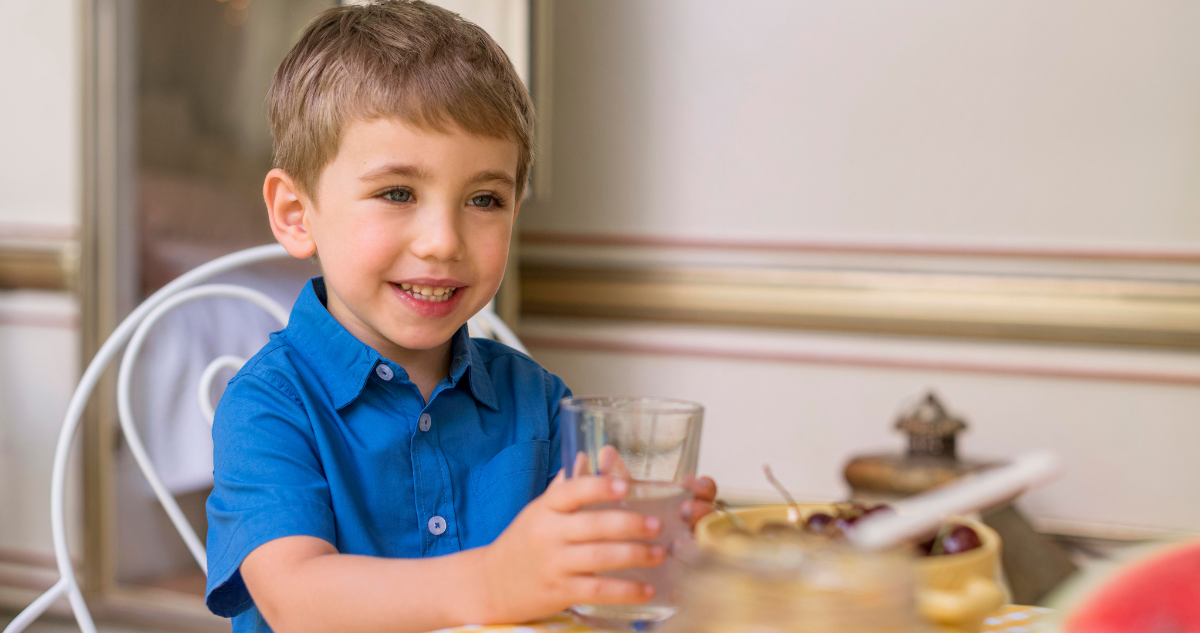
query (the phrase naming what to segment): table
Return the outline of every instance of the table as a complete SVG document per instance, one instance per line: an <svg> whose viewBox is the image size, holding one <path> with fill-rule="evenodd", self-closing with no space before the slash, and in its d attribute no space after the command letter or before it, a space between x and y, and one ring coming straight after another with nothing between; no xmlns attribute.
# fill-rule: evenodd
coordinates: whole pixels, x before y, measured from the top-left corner
<svg viewBox="0 0 1200 633"><path fill-rule="evenodd" d="M1031 626L1045 614L1049 612L1049 609L1027 606L1011 605L1003 608L995 614L985 619L982 631L986 633L1029 633L1033 631Z"/></svg>
<svg viewBox="0 0 1200 633"><path fill-rule="evenodd" d="M493 625L487 626L475 625L442 630L434 633L592 633L597 630L579 623L566 613L530 623L518 625ZM1038 607L1011 605L1003 608L985 620L982 633L1033 633L1032 625L1049 610Z"/></svg>

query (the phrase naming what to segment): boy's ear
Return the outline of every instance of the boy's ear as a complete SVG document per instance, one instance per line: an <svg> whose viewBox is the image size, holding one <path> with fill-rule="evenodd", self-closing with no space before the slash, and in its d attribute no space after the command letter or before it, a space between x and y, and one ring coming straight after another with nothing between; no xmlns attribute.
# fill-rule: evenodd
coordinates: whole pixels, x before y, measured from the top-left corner
<svg viewBox="0 0 1200 633"><path fill-rule="evenodd" d="M282 169L274 168L265 177L263 194L272 231L278 242L294 257L301 259L312 257L316 252L316 245L309 230L310 222L309 214L312 210L310 200L302 194L291 177Z"/></svg>

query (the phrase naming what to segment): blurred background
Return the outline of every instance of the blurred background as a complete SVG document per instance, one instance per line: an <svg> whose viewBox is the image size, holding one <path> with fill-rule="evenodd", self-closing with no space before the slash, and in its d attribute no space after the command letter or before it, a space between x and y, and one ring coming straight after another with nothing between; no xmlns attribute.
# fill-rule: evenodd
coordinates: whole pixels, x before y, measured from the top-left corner
<svg viewBox="0 0 1200 633"><path fill-rule="evenodd" d="M906 439L893 425L931 392L966 429L956 443L965 470L1034 448L1055 449L1069 473L995 520L1054 564L1005 559L1024 600L1035 601L1071 567L1164 532L1200 532L1200 40L1200 5L1188 0L1019 0L1001 3L756 0L445 0L440 3L481 24L501 43L532 91L538 108L538 157L497 308L541 362L580 394L657 395L697 400L707 407L700 466L733 502L776 501L760 467L767 462L796 497L811 501L901 493ZM55 581L49 522L50 465L61 420L82 368L118 321L150 293L189 268L236 249L272 242L261 203L261 179L272 163L263 100L272 72L308 20L336 0L0 0L0 483L0 608L19 609ZM104 617L174 630L227 629L201 606L203 578L135 468L116 429L111 379L89 412L72 473L68 525L87 591ZM218 354L252 354L275 326L253 308L216 301L193 305L158 326L135 374L136 404L150 454L198 530L211 480L211 440L195 403L195 377ZM316 269L308 261L251 268L227 277L290 303Z"/></svg>

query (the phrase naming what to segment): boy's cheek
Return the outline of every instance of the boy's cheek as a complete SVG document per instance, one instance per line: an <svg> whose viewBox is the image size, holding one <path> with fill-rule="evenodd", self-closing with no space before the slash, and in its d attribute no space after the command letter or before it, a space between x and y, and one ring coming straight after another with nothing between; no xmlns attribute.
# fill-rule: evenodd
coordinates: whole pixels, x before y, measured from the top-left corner
<svg viewBox="0 0 1200 633"><path fill-rule="evenodd" d="M361 280L363 276L382 277L392 267L397 258L398 246L391 230L385 226L363 223L358 225L345 224L317 227L322 234L318 239L318 249L322 254L322 262L326 270L340 276ZM321 242L325 242L325 249L321 248Z"/></svg>
<svg viewBox="0 0 1200 633"><path fill-rule="evenodd" d="M476 252L479 256L486 271L494 274L498 277L502 277L507 264L510 247L511 228L505 228L497 227L476 246Z"/></svg>

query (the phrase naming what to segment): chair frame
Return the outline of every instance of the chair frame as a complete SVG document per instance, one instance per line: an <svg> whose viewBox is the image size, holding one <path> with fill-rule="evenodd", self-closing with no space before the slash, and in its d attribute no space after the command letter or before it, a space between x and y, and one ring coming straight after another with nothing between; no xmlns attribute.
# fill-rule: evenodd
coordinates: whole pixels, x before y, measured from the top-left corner
<svg viewBox="0 0 1200 633"><path fill-rule="evenodd" d="M150 296L118 325L89 363L70 400L56 445L51 482L51 523L54 552L60 579L25 609L5 628L3 633L21 633L54 603L65 595L82 633L97 633L94 621L80 590L67 542L65 519L65 486L70 453L83 413L104 371L124 348L118 376L117 395L118 414L122 431L135 460L196 562L207 576L207 563L204 545L183 514L174 497L162 483L144 448L132 414L130 392L132 371L143 343L150 330L164 315L183 304L203 298L228 297L245 300L262 308L286 326L289 312L261 291L232 284L200 284L216 276L246 265L291 257L281 245L273 244L238 251L210 261L180 276ZM471 335L494 338L524 353L526 349L489 305L467 322ZM198 394L200 409L211 425L214 408L211 402L210 387L219 371L226 368L239 369L246 360L232 356L221 356L210 363L201 375Z"/></svg>

